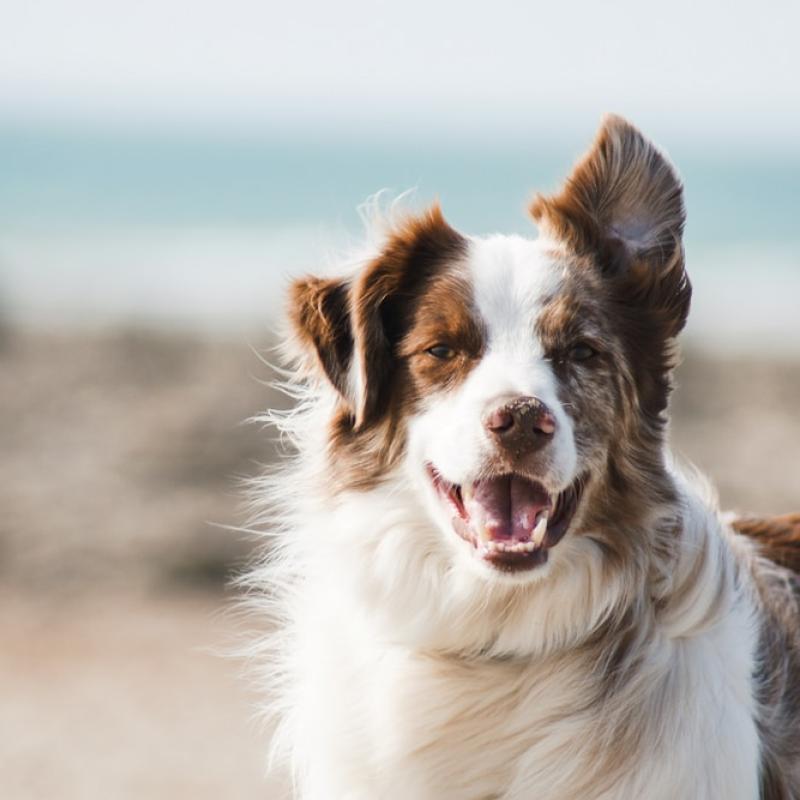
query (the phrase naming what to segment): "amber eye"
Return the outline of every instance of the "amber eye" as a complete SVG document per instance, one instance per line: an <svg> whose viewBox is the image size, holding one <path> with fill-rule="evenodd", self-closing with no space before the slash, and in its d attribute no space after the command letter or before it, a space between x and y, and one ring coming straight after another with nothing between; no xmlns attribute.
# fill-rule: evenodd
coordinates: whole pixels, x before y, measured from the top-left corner
<svg viewBox="0 0 800 800"><path fill-rule="evenodd" d="M574 361L587 361L596 355L596 351L589 345L583 342L580 342L573 345L569 350L568 354L570 359Z"/></svg>
<svg viewBox="0 0 800 800"><path fill-rule="evenodd" d="M428 349L426 352L435 358L441 360L448 360L453 358L456 354L455 350L446 345L438 344Z"/></svg>

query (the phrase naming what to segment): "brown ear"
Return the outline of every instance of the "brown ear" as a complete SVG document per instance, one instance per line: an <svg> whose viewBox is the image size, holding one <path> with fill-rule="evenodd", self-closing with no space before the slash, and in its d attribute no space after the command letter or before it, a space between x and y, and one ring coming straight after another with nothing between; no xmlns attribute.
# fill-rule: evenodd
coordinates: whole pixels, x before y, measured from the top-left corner
<svg viewBox="0 0 800 800"><path fill-rule="evenodd" d="M551 197L537 196L531 206L531 214L546 234L567 244L579 253L594 252L608 240L617 240L632 257L667 256L680 244L685 220L681 182L667 159L633 126L621 117L608 115L604 119L590 149L576 165L559 193Z"/></svg>
<svg viewBox="0 0 800 800"><path fill-rule="evenodd" d="M588 255L606 274L626 278L630 288L636 292L636 301L658 308L670 316L667 335L675 335L683 327L688 311L691 289L684 270L682 237L685 220L682 185L674 169L664 155L632 125L620 117L609 114L603 121L594 142L584 157L577 163L560 192L548 197L537 195L531 206L531 214L546 237L557 240L579 255Z"/></svg>
<svg viewBox="0 0 800 800"><path fill-rule="evenodd" d="M421 215L408 218L393 229L380 253L352 281L311 279L299 280L292 286L290 318L300 341L315 353L316 362L352 411L354 429L359 429L372 423L387 411L396 365L395 348L410 324L414 298L425 281L450 258L462 253L466 245L465 239L447 224L437 205Z"/></svg>
<svg viewBox="0 0 800 800"><path fill-rule="evenodd" d="M289 292L289 318L302 349L313 356L318 366L336 390L345 398L349 396L348 377L353 347L349 313L349 286L347 281L343 280L308 277L292 282Z"/></svg>

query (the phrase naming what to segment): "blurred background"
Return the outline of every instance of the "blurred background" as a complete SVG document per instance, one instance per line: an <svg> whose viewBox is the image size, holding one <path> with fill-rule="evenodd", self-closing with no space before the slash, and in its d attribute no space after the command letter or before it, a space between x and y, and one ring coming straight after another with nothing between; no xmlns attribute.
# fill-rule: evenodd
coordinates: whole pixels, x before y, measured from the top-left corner
<svg viewBox="0 0 800 800"><path fill-rule="evenodd" d="M322 269L359 234L358 206L373 192L414 190L419 205L439 198L451 223L469 233L533 232L524 209L534 189L553 189L588 143L603 111L628 116L669 152L685 179L689 222L685 241L696 296L675 400L673 438L679 452L711 473L726 507L776 513L800 508L800 55L796 43L800 4L678 1L649 9L634 0L553 3L305 2L178 0L5 0L0 9L0 723L0 795L4 798L273 798L279 790L264 779L263 737L253 721L254 696L241 676L243 663L220 656L234 647L240 623L230 616L229 578L248 561L254 539L226 528L244 522L239 481L275 458L269 433L244 421L266 407L284 402L267 387L271 372L259 357L272 345L285 281L298 272Z"/></svg>

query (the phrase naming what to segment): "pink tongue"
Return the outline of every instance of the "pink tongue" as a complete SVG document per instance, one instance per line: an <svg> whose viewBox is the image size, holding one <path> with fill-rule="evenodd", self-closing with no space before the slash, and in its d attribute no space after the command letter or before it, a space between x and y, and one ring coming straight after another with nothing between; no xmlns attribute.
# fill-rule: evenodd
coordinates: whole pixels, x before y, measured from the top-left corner
<svg viewBox="0 0 800 800"><path fill-rule="evenodd" d="M473 486L473 496L465 502L465 509L476 532L484 529L491 540L529 541L535 523L537 514L550 504L549 496L541 486L518 476L504 476L478 482Z"/></svg>

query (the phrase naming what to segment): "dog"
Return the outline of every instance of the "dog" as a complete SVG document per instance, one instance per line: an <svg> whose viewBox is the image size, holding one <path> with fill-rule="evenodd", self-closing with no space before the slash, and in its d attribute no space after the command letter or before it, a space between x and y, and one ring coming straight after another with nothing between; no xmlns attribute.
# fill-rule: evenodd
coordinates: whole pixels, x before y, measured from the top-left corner
<svg viewBox="0 0 800 800"><path fill-rule="evenodd" d="M370 253L340 277L297 279L289 290L290 368L287 382L296 407L276 420L295 453L258 485L259 500L272 527L268 553L247 579L260 609L271 615L274 631L255 646L263 669L267 711L276 716L272 764L292 773L295 796L304 800L786 800L800 795L800 515L771 520L726 518L702 477L675 466L667 448L668 408L679 335L689 314L691 287L684 265L682 184L667 158L628 121L610 115L558 194L536 196L530 208L539 238L466 236L448 225L439 207L391 221Z"/></svg>

